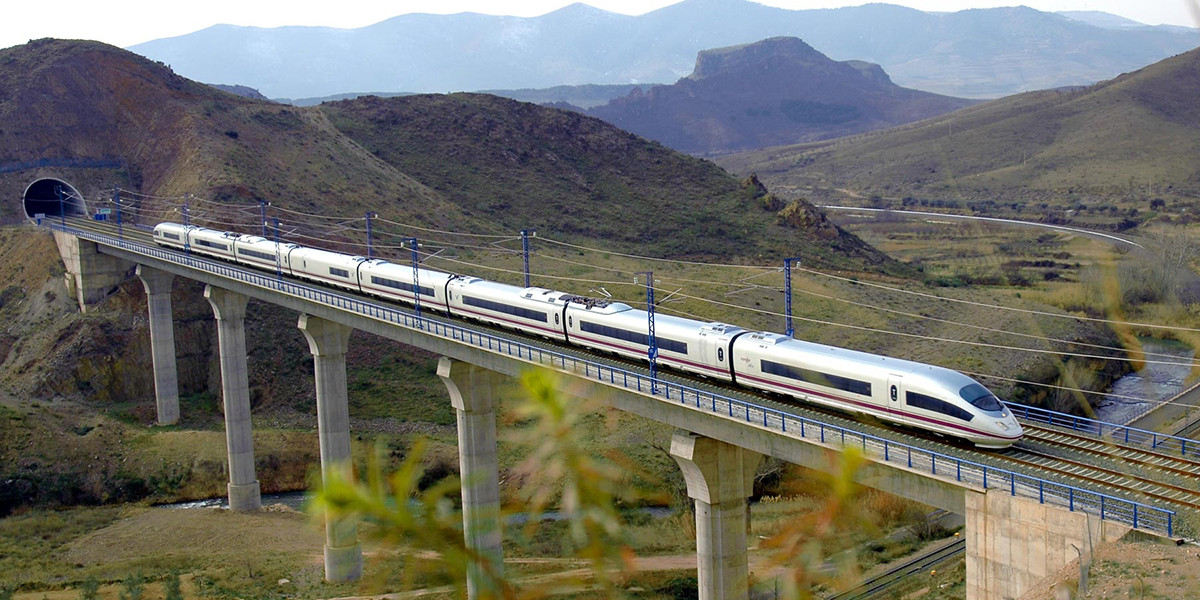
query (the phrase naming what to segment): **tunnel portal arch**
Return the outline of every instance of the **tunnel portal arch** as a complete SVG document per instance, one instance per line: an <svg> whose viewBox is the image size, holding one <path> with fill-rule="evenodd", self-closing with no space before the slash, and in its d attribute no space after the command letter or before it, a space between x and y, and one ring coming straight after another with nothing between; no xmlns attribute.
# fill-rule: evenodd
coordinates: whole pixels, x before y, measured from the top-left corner
<svg viewBox="0 0 1200 600"><path fill-rule="evenodd" d="M22 202L26 217L32 221L39 214L43 214L47 217L74 216L83 216L88 214L86 203L82 194L71 184L61 179L55 178L40 178L29 184L24 192Z"/></svg>

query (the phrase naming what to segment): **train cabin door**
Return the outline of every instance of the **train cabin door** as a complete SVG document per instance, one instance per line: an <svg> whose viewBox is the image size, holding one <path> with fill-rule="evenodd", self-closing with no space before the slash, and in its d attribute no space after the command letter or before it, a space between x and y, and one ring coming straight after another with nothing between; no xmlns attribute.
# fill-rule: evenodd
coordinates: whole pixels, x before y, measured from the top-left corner
<svg viewBox="0 0 1200 600"><path fill-rule="evenodd" d="M906 421L903 416L905 413L903 405L903 379L901 375L889 374L887 382L886 398L888 414L896 421Z"/></svg>

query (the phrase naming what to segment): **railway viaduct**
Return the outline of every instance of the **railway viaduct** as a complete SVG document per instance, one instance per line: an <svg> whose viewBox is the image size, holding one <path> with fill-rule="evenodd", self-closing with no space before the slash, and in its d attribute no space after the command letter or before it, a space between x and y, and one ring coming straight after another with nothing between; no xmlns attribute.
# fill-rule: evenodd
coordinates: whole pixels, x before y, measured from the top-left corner
<svg viewBox="0 0 1200 600"><path fill-rule="evenodd" d="M31 183L24 200L28 216L43 213L42 226L52 230L66 268L67 284L85 312L134 274L142 281L147 295L158 423L171 424L179 418L170 287L175 276L201 281L216 320L229 465L228 499L231 510L256 511L261 505L252 438L244 327L247 303L251 298L295 310L314 360L321 465L325 474L348 463L350 447L345 358L351 331L357 329L440 354L438 370L457 415L465 538L499 572L502 562L495 410L508 378L537 365L559 371L570 385L564 391L675 427L669 451L684 473L688 494L695 501L698 578L701 599L748 598L747 503L756 466L764 455L817 469L829 468L828 455L850 445L861 447L868 461L858 474L862 484L966 516L968 600L1012 599L1077 557L1076 548L1120 537L1134 527L1161 534L1171 528L1149 507L1108 497L1107 515L1103 496L877 438L674 383L593 363L583 351L539 349L520 340L472 330L470 326L414 316L408 309L157 248L143 236L85 226L86 206L47 195L67 183L50 179ZM362 553L355 521L326 520L325 577L333 581L355 580L362 575ZM489 584L480 570L468 574L468 595L478 598Z"/></svg>

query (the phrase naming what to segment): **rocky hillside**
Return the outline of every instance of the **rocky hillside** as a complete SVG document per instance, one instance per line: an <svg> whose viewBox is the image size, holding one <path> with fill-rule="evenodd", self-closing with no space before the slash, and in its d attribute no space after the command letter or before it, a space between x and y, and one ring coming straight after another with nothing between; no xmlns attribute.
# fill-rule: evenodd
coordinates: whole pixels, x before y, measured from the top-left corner
<svg viewBox="0 0 1200 600"><path fill-rule="evenodd" d="M369 98L303 109L237 96L178 77L166 67L117 48L90 42L43 40L0 51L0 187L10 200L0 206L0 221L23 223L19 199L29 182L48 175L72 182L92 200L114 185L142 194L138 209L171 208L183 194L223 202L246 229L256 229L258 199L270 201L274 209L342 218L360 217L367 209L395 222L459 231L512 232L529 227L567 239L631 251L762 261L803 249L810 264L893 271L905 269L831 224L809 204L780 202L754 180L740 181L709 162L683 155L583 115L482 95ZM184 420L179 431L149 431L143 426L153 421L153 395L142 285L129 280L98 308L82 315L65 292L58 255L47 234L15 225L0 231L0 320L7 324L0 332L0 513L26 503L87 503L216 495L223 489L222 437L212 315L198 285L177 279L174 300ZM255 436L260 465L275 488L302 488L316 447L307 431L314 427L312 365L294 314L252 301L246 329L255 420L269 427ZM382 340L356 334L348 361L351 410L356 431L400 433L434 430L454 420L429 356Z"/></svg>
<svg viewBox="0 0 1200 600"><path fill-rule="evenodd" d="M896 86L879 65L858 61L833 61L798 38L772 38L753 44L703 51L698 56L693 74L669 86L655 86L644 93L640 90L587 111L618 126L681 151L703 155L828 139L890 127L946 113L975 103L969 100L943 96Z"/></svg>
<svg viewBox="0 0 1200 600"><path fill-rule="evenodd" d="M908 126L849 139L751 152L722 158L720 163L735 171L756 172L770 185L805 190L850 189L861 195L987 198L1021 198L1036 194L1057 198L1083 193L1123 196L1134 190L1192 198L1200 187L1200 86L1200 48L1090 87L1029 93L990 102Z"/></svg>
<svg viewBox="0 0 1200 600"><path fill-rule="evenodd" d="M487 95L457 94L358 99L321 105L333 125L384 162L424 182L471 217L484 219L494 231L512 232L527 228L583 240L602 240L612 248L642 250L660 256L720 257L725 260L764 252L777 253L798 250L823 262L838 261L861 268L890 269L897 265L828 222L817 212L805 223L789 222L778 214L784 204L761 201L768 191L735 179L710 162L682 155L591 117Z"/></svg>
<svg viewBox="0 0 1200 600"><path fill-rule="evenodd" d="M713 164L687 157L591 118L568 112L482 95L425 96L385 99L367 98L302 109L234 95L176 76L165 66L99 43L42 40L0 51L0 188L17 199L32 178L49 172L75 183L88 195L116 185L152 197L193 196L254 207L260 199L280 208L333 217L358 217L370 210L385 219L443 230L505 232L534 228L596 245L622 244L621 250L729 258L790 253L799 248L831 265L852 268L889 263L883 256L826 223L829 232L782 226L736 179ZM0 207L0 220L13 222L21 218L15 202ZM165 203L148 198L142 209ZM686 236L664 236L665 231L688 232Z"/></svg>

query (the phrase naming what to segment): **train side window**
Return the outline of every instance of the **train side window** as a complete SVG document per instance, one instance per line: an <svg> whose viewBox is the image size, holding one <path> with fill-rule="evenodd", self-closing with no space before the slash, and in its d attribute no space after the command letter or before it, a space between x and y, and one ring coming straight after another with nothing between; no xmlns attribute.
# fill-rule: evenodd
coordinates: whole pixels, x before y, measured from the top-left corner
<svg viewBox="0 0 1200 600"><path fill-rule="evenodd" d="M560 324L560 315L556 313L554 317L556 326L557 325Z"/></svg>
<svg viewBox="0 0 1200 600"><path fill-rule="evenodd" d="M573 326L573 317L568 316L568 324L569 326Z"/></svg>
<svg viewBox="0 0 1200 600"><path fill-rule="evenodd" d="M890 386L890 392L891 400L894 401L898 400L898 393L897 386L893 385L894 386Z"/></svg>
<svg viewBox="0 0 1200 600"><path fill-rule="evenodd" d="M723 361L724 356L724 352L722 348L718 348L717 351L717 357L719 362Z"/></svg>

